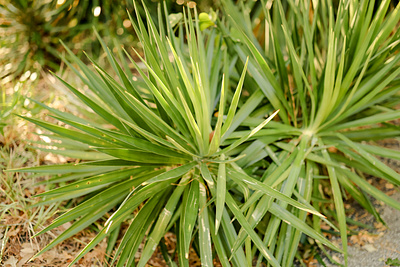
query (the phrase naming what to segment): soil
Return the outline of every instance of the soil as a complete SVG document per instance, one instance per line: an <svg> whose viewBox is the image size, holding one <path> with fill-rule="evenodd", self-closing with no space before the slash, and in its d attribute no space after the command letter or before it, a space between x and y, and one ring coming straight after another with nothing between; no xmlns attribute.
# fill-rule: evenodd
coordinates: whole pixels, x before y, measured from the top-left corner
<svg viewBox="0 0 400 267"><path fill-rule="evenodd" d="M366 212L360 209L355 213L358 218L362 217L361 222L375 227L369 231L363 230L356 236L349 237L348 248L348 267L371 267L394 266L400 266L400 211L375 200L376 207L383 220L386 224L386 226L376 222L372 215L369 214L364 216L362 213L366 214ZM397 188L381 179L371 178L371 182L378 188L394 199L400 202L400 190ZM400 139L388 139L378 142L381 146L400 151ZM398 172L400 172L400 162L396 160L380 158L382 161ZM331 252L331 256L338 262L344 264L344 259L342 254ZM325 258L323 259L327 267L338 266L332 264ZM336 241L340 243L340 239Z"/></svg>
<svg viewBox="0 0 400 267"><path fill-rule="evenodd" d="M361 235L358 240L355 238L349 238L348 255L349 253L348 262L348 267L371 267L394 266L400 266L400 265L389 265L390 259L394 261L397 259L400 261L400 211L385 205L381 214L382 219L387 223L387 229L383 232L378 232L370 234L371 235L365 234L364 240ZM344 262L343 256L338 253L331 253L332 257L342 263ZM395 200L400 201L400 192L397 192L392 196ZM329 267L338 266L332 264L325 258L326 266Z"/></svg>

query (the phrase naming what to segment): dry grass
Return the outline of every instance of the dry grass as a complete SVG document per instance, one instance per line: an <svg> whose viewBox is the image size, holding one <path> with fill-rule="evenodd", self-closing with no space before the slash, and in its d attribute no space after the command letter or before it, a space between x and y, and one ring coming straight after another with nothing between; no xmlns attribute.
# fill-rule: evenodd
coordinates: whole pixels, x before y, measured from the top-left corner
<svg viewBox="0 0 400 267"><path fill-rule="evenodd" d="M102 227L100 222L90 229L85 230L66 240L59 245L32 260L29 260L53 239L69 227L70 223L65 224L37 237L32 237L38 232L48 225L56 218L58 214L66 210L65 203L58 203L58 205L30 207L40 200L34 196L50 189L57 185L36 184L40 182L46 180L47 176L34 176L29 173L14 173L4 172L4 170L11 169L61 163L76 160L58 155L41 152L30 147L30 141L38 141L43 130L14 115L9 115L2 122L8 125L3 129L4 134L0 133L0 241L0 266L10 267L19 266L67 266L82 249L95 237L98 230ZM47 77L37 82L28 82L18 85L18 94L31 97L59 110L77 113L76 100L64 90L60 89L59 85L51 86L54 79ZM109 266L105 260L107 244L106 239L80 260L76 266ZM14 113L50 120L47 116L48 112L27 100L21 98L14 108ZM158 248L149 262L149 266L166 266L166 262ZM176 237L172 234L166 234L165 239L166 246L171 255L175 250ZM195 252L192 249L191 258L191 266L200 266L200 262ZM10 85L4 90L9 100L15 92L14 86ZM127 224L122 229L122 233L127 229ZM72 207L74 203L69 203L68 209Z"/></svg>
<svg viewBox="0 0 400 267"><path fill-rule="evenodd" d="M9 115L1 121L7 125L0 134L0 166L1 170L0 177L0 237L1 241L0 248L0 266L66 266L77 254L95 235L95 231L84 231L67 240L60 245L27 263L29 259L61 232L68 228L67 223L41 236L33 237L37 232L47 225L56 217L56 213L63 209L59 204L48 206L30 207L40 200L33 196L49 189L48 185L36 185L36 183L47 178L46 176L34 176L28 173L5 173L5 169L28 167L64 162L70 160L59 156L40 152L30 147L30 140L40 140L38 134L42 133L41 129L36 128L33 124L28 123L14 115ZM28 82L18 85L18 93L13 85L4 89L8 100L16 93L29 96L51 105L66 106L66 96L50 88L46 81L42 80L38 82ZM44 118L48 112L22 98L14 108L14 113ZM82 266L100 266L104 258L106 242L104 242L88 254L78 263Z"/></svg>

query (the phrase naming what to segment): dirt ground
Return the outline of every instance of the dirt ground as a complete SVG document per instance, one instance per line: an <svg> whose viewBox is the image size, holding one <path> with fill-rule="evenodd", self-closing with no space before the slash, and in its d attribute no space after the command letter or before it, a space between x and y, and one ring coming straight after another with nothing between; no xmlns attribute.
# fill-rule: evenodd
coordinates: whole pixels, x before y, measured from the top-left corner
<svg viewBox="0 0 400 267"><path fill-rule="evenodd" d="M360 232L358 236L351 236L348 241L348 267L367 267L400 266L400 211L387 205L376 201L375 205L381 217L385 221L386 226L376 222L372 215L367 213L363 210L359 210L358 218L362 219L358 220L374 227L368 231L364 229ZM399 188L395 188L382 180L379 181L375 180L375 186L387 194L395 200L400 201L400 192ZM399 139L387 139L379 142L382 146L400 151L400 143ZM398 172L400 172L400 161L381 158L386 164ZM340 263L344 263L343 255L331 252L332 257ZM326 267L338 266L332 264L325 258ZM340 244L340 239L336 241Z"/></svg>
<svg viewBox="0 0 400 267"><path fill-rule="evenodd" d="M353 238L349 237L348 255L349 253L348 262L348 267L372 267L395 266L400 266L392 262L393 266L385 263L389 263L391 258L396 263L396 259L400 262L400 211L385 205L381 214L382 219L387 223L386 229L380 233L379 229L375 233L367 234L365 232ZM338 253L332 253L332 257L341 263L345 262L342 255ZM398 192L392 196L395 200L400 201L400 192ZM326 266L329 267L338 266L329 263L329 261L325 258Z"/></svg>

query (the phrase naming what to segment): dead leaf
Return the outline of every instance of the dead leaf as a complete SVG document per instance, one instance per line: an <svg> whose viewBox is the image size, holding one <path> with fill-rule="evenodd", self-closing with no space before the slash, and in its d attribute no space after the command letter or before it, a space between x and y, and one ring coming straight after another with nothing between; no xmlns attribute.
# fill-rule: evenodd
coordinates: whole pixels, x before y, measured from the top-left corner
<svg viewBox="0 0 400 267"><path fill-rule="evenodd" d="M43 256L42 257L46 262L46 263L50 265L53 261L58 255L58 253L54 250L50 250L52 251L48 251L41 255L39 256Z"/></svg>
<svg viewBox="0 0 400 267"><path fill-rule="evenodd" d="M394 187L394 185L390 183L386 183L385 185L386 189L393 189Z"/></svg>
<svg viewBox="0 0 400 267"><path fill-rule="evenodd" d="M339 264L341 262L340 258L338 256L334 255L332 257L334 261L338 262Z"/></svg>
<svg viewBox="0 0 400 267"><path fill-rule="evenodd" d="M387 228L383 223L379 222L380 223L374 223L374 227L379 231L386 231L387 229Z"/></svg>
<svg viewBox="0 0 400 267"><path fill-rule="evenodd" d="M10 256L7 260L7 261L4 262L5 266L6 267L17 267L17 265L16 265L18 261L14 256Z"/></svg>
<svg viewBox="0 0 400 267"><path fill-rule="evenodd" d="M364 245L362 248L367 251L369 252L373 252L377 250L372 244L366 244L368 245Z"/></svg>
<svg viewBox="0 0 400 267"><path fill-rule="evenodd" d="M320 228L323 230L330 230L331 228L329 225L324 222L321 222L320 224Z"/></svg>
<svg viewBox="0 0 400 267"><path fill-rule="evenodd" d="M17 233L19 233L21 229L19 228L15 228L17 229L8 232L7 235L9 237L15 236L19 234Z"/></svg>
<svg viewBox="0 0 400 267"><path fill-rule="evenodd" d="M20 252L21 256L23 257L28 254L30 255L35 253L35 250L33 249L31 244L29 243L23 243L22 246L22 248Z"/></svg>
<svg viewBox="0 0 400 267"><path fill-rule="evenodd" d="M68 222L60 226L61 229L65 230L69 228L72 224L71 222Z"/></svg>
<svg viewBox="0 0 400 267"><path fill-rule="evenodd" d="M350 241L354 242L352 243L358 245L363 246L366 244L370 244L374 243L377 239L381 237L383 233L376 235L371 234L367 231L361 231L357 234L359 235L354 235L350 237Z"/></svg>
<svg viewBox="0 0 400 267"><path fill-rule="evenodd" d="M25 265L34 254L30 255L27 255L18 261L17 265L15 266L20 267L24 266L24 263Z"/></svg>

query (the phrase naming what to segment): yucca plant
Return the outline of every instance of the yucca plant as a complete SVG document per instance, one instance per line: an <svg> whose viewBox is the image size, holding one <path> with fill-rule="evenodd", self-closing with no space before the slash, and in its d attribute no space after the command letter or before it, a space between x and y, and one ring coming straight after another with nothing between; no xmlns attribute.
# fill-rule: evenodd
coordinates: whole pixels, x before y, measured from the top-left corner
<svg viewBox="0 0 400 267"><path fill-rule="evenodd" d="M1 69L2 73L0 77L7 80L11 80L16 77L27 71L38 71L42 68L58 69L60 61L58 48L60 47L58 40L62 35L65 42L70 40L79 33L84 34L83 30L92 27L88 24L84 25L73 25L73 18L77 22L83 18L82 11L72 7L72 1L65 1L60 5L55 1L18 0L13 2L7 1L0 1L0 37L1 47L0 51L2 67Z"/></svg>
<svg viewBox="0 0 400 267"><path fill-rule="evenodd" d="M338 224L346 264L347 262L347 237L349 233L346 223L346 212L343 202L350 195L367 210L375 216L378 221L382 221L370 200L371 196L399 210L400 204L367 182L366 175L378 177L398 186L400 182L400 175L381 161L380 156L400 160L398 151L378 146L373 142L380 139L398 137L400 128L390 121L400 119L400 111L395 108L399 102L400 76L400 54L399 37L400 5L390 9L390 1L278 1L263 1L263 11L255 17L249 10L254 3L244 3L237 5L230 1L223 0L224 12L229 18L231 28L221 22L217 25L226 38L231 55L239 55L242 66L250 53L248 84L254 84L255 89L250 98L257 94L259 103L265 96L269 103L241 124L254 127L263 120L259 117L272 110L280 109L277 119L267 125L267 129L260 130L254 137L261 139L253 141L254 160L261 155L270 163L260 181L301 202L311 204L319 211L330 216ZM306 221L321 233L320 219L314 215L311 220L304 211L294 209L282 201L272 205L260 193L254 193L242 207L242 211L248 214L248 221L253 229L261 227L265 233L264 242L282 266L291 266L302 235L297 229L272 213L270 209L278 209L290 213L301 221ZM245 242L247 235L243 229L235 244L235 248Z"/></svg>
<svg viewBox="0 0 400 267"><path fill-rule="evenodd" d="M130 6L123 1L118 5L114 5L111 1L81 1L77 0L51 1L25 0L8 1L0 0L0 67L2 83L11 81L27 71L38 72L49 69L53 71L58 70L61 60L60 55L65 51L59 41L60 37L72 49L77 52L84 50L92 56L100 57L101 47L92 33L92 27L95 26L102 36L107 39L106 42L111 46L114 36L125 37L120 39L132 45L135 39L133 35L123 26L128 17L125 10ZM116 28L113 34L108 30L112 27Z"/></svg>
<svg viewBox="0 0 400 267"><path fill-rule="evenodd" d="M279 262L272 252L259 236L265 229L255 229L243 211L249 210L245 206L252 206L254 196L263 196L270 207L269 212L312 238L333 249L341 251L320 234L281 206L288 205L294 207L292 212L311 213L325 220L323 216L305 201L299 202L274 189L275 184L263 184L258 174L242 167L249 166L247 156L252 156L248 140L259 134L262 129L277 114L277 110L271 111L256 127L239 126L253 123L247 118L257 107L261 96L255 95L244 101L240 99L248 63L238 73L233 68L238 57L229 57L227 44L223 42L222 35L214 28L200 30L200 24L196 10L187 9L182 20L174 30L167 22L167 28L156 29L149 13L145 7L147 26L138 14L131 21L143 47L143 53L138 52L136 56L142 60L143 70L130 58L140 77L133 77L124 58L129 58L129 53L119 54L119 60L105 47L108 58L115 72L115 78L93 61L94 71L84 64L68 50L74 62L66 62L89 88L88 92L82 92L60 79L68 88L99 116L104 120L105 125L93 122L44 106L55 114L53 118L66 125L65 127L32 118L24 118L56 134L49 136L60 149L52 151L66 156L79 154L80 158L87 160L80 163L26 168L18 171L55 174L48 183L70 183L40 195L42 205L69 199L82 199L81 203L59 217L50 225L37 234L41 234L70 221L74 221L70 227L39 252L43 253L101 218L106 217L104 227L71 264L75 263L103 239L108 237L109 246L106 253L112 254L121 225L130 224L110 262L119 266L132 266L135 262L135 256L140 244L145 242L137 266L144 266L167 231L173 231L177 236L177 258L181 266L189 266L189 248L193 247L198 254L203 266L213 266L213 260L217 258L223 266L251 266L254 256L265 257L272 266L280 266ZM238 230L243 228L248 238L245 244L237 244ZM173 266L174 256L164 252L166 261ZM168 13L159 11L159 21L168 20ZM202 13L202 23L211 24ZM231 78L237 81L231 90ZM283 135L287 130L282 128L279 132ZM239 127L247 132L237 132Z"/></svg>

